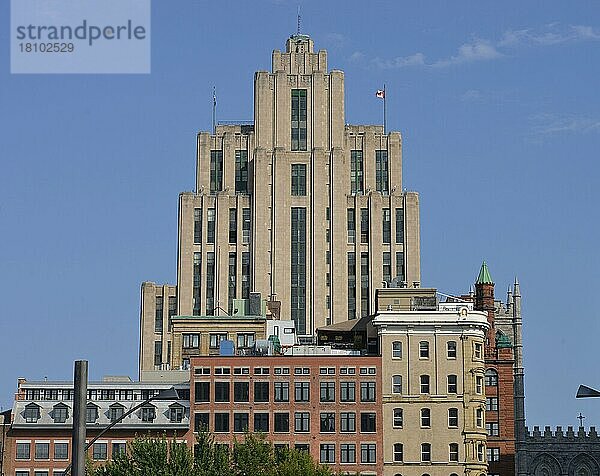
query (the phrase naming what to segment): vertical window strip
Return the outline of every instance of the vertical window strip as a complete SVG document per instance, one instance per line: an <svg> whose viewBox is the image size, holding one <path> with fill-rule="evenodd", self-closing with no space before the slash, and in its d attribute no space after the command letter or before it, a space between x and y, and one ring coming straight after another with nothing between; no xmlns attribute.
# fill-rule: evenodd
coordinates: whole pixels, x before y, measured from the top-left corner
<svg viewBox="0 0 600 476"><path fill-rule="evenodd" d="M302 335L306 334L306 228L306 208L302 207L293 207L291 211L291 315L292 319L295 323L298 334Z"/></svg>

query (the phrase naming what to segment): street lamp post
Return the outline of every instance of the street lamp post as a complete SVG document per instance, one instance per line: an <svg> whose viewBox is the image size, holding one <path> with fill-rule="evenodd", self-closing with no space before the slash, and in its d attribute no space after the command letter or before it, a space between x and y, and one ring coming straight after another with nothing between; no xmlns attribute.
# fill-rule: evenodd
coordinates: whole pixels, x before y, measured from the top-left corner
<svg viewBox="0 0 600 476"><path fill-rule="evenodd" d="M149 398L127 411L117 419L113 421L85 445L84 455L90 447L109 430L140 408L149 403L155 400L175 400L179 399L179 395L177 391L173 386L171 388L163 390ZM64 471L63 476L67 476L71 471L73 464L72 462Z"/></svg>

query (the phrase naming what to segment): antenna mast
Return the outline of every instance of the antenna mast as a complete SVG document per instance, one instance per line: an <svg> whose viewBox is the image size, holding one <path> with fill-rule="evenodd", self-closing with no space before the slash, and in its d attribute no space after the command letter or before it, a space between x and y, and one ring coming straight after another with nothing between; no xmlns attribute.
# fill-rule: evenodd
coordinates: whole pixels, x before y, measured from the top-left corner
<svg viewBox="0 0 600 476"><path fill-rule="evenodd" d="M297 11L297 35L300 35L301 29L301 21L300 6L298 6Z"/></svg>

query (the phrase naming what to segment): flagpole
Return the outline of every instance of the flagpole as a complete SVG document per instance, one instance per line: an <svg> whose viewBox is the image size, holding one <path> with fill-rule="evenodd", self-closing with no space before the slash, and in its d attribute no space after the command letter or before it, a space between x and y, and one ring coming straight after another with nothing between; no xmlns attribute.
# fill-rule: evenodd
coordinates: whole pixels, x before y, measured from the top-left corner
<svg viewBox="0 0 600 476"><path fill-rule="evenodd" d="M216 134L216 89L213 85L213 103L212 120L212 124L213 134Z"/></svg>
<svg viewBox="0 0 600 476"><path fill-rule="evenodd" d="M384 136L386 133L386 87L384 83L383 90L383 96L384 118L383 122L384 130Z"/></svg>

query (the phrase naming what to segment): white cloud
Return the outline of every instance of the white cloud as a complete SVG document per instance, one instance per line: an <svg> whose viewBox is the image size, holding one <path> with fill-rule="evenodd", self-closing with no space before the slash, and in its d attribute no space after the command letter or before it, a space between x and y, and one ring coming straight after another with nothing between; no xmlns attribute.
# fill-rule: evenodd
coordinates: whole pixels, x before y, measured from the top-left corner
<svg viewBox="0 0 600 476"><path fill-rule="evenodd" d="M340 48L344 46L347 42L347 38L341 33L332 32L325 35L325 44L331 47L336 48Z"/></svg>
<svg viewBox="0 0 600 476"><path fill-rule="evenodd" d="M539 136L545 136L563 133L600 133L600 119L596 119L588 117L569 114L552 114L547 113L535 115L530 118L532 124L531 129L532 134Z"/></svg>
<svg viewBox="0 0 600 476"><path fill-rule="evenodd" d="M476 89L470 89L466 91L460 96L461 101L468 102L477 102L482 100L483 99L483 95L481 91Z"/></svg>
<svg viewBox="0 0 600 476"><path fill-rule="evenodd" d="M476 39L459 47L455 55L428 62L425 54L421 52L389 59L377 57L371 61L374 66L383 69L394 69L417 66L439 68L481 61L487 61L501 58L506 55L506 51L520 47L527 46L547 47L570 42L585 41L595 41L600 40L600 31L590 26L580 25L562 25L558 23L553 23L537 29L531 28L516 30L506 30L498 41L494 41L483 39ZM363 59L362 52L360 57L351 59Z"/></svg>
<svg viewBox="0 0 600 476"><path fill-rule="evenodd" d="M362 60L365 56L364 53L363 53L359 51L355 51L349 58L349 61L354 62L358 62Z"/></svg>

